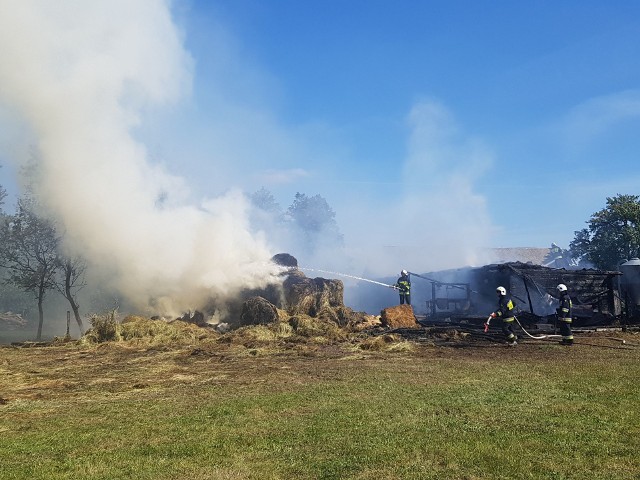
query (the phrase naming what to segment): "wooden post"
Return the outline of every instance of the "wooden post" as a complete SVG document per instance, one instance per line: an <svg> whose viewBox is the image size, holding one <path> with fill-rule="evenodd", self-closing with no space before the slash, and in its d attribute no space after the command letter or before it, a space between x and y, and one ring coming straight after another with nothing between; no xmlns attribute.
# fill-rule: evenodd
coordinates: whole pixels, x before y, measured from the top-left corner
<svg viewBox="0 0 640 480"><path fill-rule="evenodd" d="M70 311L67 311L67 317L66 332L66 336L67 338L70 337Z"/></svg>

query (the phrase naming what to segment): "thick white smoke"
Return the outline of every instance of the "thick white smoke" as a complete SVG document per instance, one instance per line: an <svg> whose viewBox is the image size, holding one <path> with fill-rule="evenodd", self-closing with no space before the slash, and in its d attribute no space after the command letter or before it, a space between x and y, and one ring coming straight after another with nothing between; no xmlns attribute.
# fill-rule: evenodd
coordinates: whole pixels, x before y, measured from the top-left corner
<svg viewBox="0 0 640 480"><path fill-rule="evenodd" d="M40 183L36 186L41 202L66 230L67 247L87 257L94 268L106 273L120 293L140 306L151 305L168 313L193 308L209 296L225 297L242 287L261 287L271 280L274 268L268 262L270 254L264 242L251 236L246 220L246 200L237 192L195 207L186 204L182 194L188 188L182 181L150 163L144 146L134 139L134 129L146 107L173 102L189 91L192 61L173 22L168 1L158 0L14 0L0 0L0 102L30 126L31 138L15 138L16 142L34 142L39 160Z"/></svg>

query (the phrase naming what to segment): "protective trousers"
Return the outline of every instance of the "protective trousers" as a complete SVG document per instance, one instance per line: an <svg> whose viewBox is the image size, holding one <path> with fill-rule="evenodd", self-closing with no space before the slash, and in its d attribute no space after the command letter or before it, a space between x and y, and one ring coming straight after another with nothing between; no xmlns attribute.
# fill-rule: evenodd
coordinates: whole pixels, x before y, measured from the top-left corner
<svg viewBox="0 0 640 480"><path fill-rule="evenodd" d="M399 296L400 298L400 304L405 304L411 305L410 299L410 295L411 294L407 293L400 292Z"/></svg>
<svg viewBox="0 0 640 480"><path fill-rule="evenodd" d="M562 337L562 344L572 344L574 339L571 328L572 318L558 318L560 330L560 333Z"/></svg>
<svg viewBox="0 0 640 480"><path fill-rule="evenodd" d="M503 318L502 330L508 343L512 343L515 342L517 337L514 332L513 327L514 317Z"/></svg>

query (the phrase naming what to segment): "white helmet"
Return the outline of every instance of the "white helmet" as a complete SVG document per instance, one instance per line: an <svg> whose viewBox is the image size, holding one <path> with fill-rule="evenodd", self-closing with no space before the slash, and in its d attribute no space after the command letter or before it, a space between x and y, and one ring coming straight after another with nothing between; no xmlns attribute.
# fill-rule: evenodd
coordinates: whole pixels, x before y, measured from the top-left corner
<svg viewBox="0 0 640 480"><path fill-rule="evenodd" d="M504 287L500 286L496 288L496 292L500 294L501 296L505 296L506 294L506 289Z"/></svg>
<svg viewBox="0 0 640 480"><path fill-rule="evenodd" d="M567 288L565 284L558 284L557 287L556 287L559 292L566 292L567 290Z"/></svg>
<svg viewBox="0 0 640 480"><path fill-rule="evenodd" d="M408 271L403 269L401 272L402 275L408 275Z"/></svg>

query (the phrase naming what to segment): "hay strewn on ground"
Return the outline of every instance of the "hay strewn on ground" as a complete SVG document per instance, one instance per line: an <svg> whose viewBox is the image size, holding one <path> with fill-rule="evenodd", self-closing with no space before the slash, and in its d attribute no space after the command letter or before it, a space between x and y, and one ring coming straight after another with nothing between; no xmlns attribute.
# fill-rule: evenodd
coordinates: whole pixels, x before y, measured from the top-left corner
<svg viewBox="0 0 640 480"><path fill-rule="evenodd" d="M282 352L287 350L302 351L306 349L313 350L318 347L343 345L350 349L374 350L378 351L400 349L406 349L407 342L398 335L385 335L379 338L364 332L361 324L352 325L341 327L332 321L325 318L316 318L301 314L290 316L282 310L278 310L278 321L264 325L250 325L222 334L211 328L204 328L178 320L172 321L156 320L136 315L129 315L119 322L113 312L100 316L94 316L91 320L92 326L77 343L86 346L108 343L120 344L135 347L162 347L166 349L190 347L200 351L214 352L224 346L251 350L253 355ZM371 321L367 325L371 330L379 329L379 322Z"/></svg>

